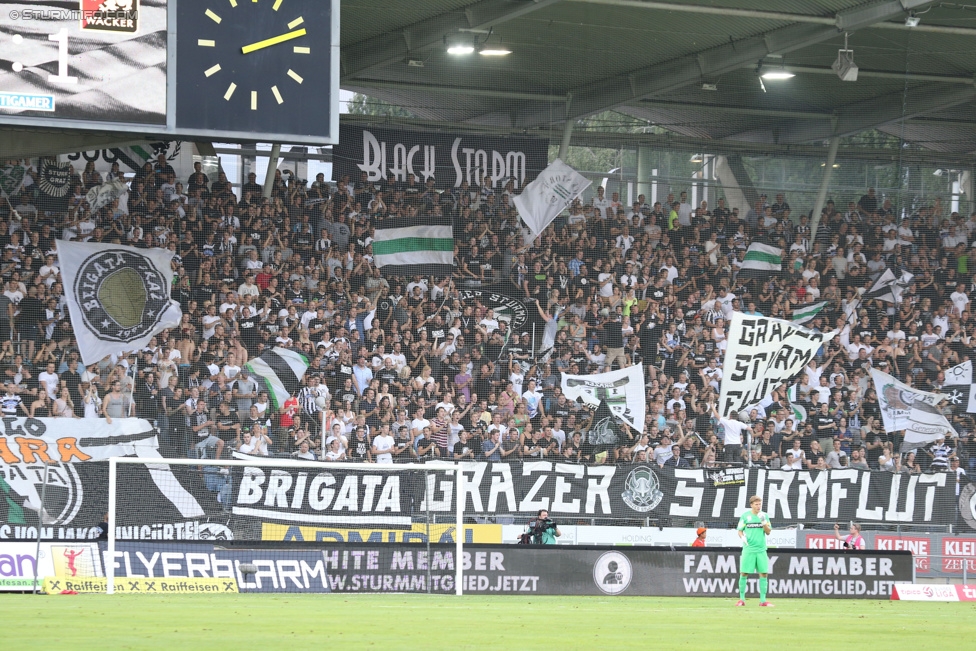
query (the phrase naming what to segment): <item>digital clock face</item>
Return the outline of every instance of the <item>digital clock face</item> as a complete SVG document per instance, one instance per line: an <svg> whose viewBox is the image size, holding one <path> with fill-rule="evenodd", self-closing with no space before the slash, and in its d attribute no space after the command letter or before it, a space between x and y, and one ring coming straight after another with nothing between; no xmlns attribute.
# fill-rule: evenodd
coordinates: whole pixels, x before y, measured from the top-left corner
<svg viewBox="0 0 976 651"><path fill-rule="evenodd" d="M195 2L181 2L178 9L179 23L177 109L178 122L185 127L246 132L263 131L272 123L278 131L310 135L330 120L329 94L332 52L330 46L332 19L330 3L310 0L204 0Z"/></svg>
<svg viewBox="0 0 976 651"><path fill-rule="evenodd" d="M219 140L332 144L338 139L338 0L77 0L73 2L0 0L0 124L78 129L124 129L162 136Z"/></svg>

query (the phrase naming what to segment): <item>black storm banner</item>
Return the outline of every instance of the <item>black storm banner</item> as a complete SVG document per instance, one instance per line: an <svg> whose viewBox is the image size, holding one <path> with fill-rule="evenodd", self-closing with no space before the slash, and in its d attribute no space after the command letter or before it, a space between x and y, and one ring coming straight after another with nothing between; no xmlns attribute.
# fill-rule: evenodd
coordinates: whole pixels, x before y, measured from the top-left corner
<svg viewBox="0 0 976 651"><path fill-rule="evenodd" d="M351 181L358 182L362 172L367 172L369 182L384 180L392 173L397 181L406 182L409 174L414 174L419 184L424 184L429 177L434 177L439 189L458 188L464 180L473 188L480 187L485 175L491 177L494 189L503 189L508 179L514 179L516 189L521 189L548 165L548 140L536 138L419 132L379 128L368 128L352 125L340 125L340 141L333 149L334 181L348 174Z"/></svg>

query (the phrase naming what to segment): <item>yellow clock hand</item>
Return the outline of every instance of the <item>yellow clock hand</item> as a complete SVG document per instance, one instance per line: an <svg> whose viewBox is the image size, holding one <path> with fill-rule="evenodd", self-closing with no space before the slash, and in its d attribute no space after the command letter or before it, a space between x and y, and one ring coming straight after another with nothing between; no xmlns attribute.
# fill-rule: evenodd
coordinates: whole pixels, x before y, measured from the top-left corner
<svg viewBox="0 0 976 651"><path fill-rule="evenodd" d="M241 47L242 53L246 54L306 35L306 30L303 28Z"/></svg>

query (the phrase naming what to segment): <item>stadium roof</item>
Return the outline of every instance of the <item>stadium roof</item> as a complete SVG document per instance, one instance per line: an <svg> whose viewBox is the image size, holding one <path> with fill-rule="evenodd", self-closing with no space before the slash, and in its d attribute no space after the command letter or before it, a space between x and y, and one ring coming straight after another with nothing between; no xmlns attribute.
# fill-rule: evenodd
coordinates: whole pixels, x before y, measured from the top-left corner
<svg viewBox="0 0 976 651"><path fill-rule="evenodd" d="M723 143L746 143L756 148L814 144L875 128L953 158L976 150L976 120L973 116L976 63L976 6L915 0L702 0L659 2L633 0L344 0L341 7L342 87L404 106L421 120L516 132L552 129L556 139L563 123L612 108L659 125L680 136ZM513 54L498 57L449 55L446 47L456 39L509 48ZM831 68L846 35L860 71L856 82L843 82ZM758 65L793 71L793 79L759 82ZM921 21L914 28L905 25L911 11Z"/></svg>

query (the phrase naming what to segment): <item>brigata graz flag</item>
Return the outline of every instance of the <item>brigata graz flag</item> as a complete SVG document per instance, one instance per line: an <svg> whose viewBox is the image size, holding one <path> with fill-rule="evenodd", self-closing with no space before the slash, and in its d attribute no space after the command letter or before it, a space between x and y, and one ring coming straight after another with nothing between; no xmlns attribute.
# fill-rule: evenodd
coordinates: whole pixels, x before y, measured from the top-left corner
<svg viewBox="0 0 976 651"><path fill-rule="evenodd" d="M563 393L571 400L581 400L585 403L595 407L605 402L614 416L642 433L645 428L646 402L643 367L639 364L630 367L600 374L580 375L562 374L561 387Z"/></svg>
<svg viewBox="0 0 976 651"><path fill-rule="evenodd" d="M836 331L820 333L780 319L746 316L739 312L732 312L728 344L723 366L719 411L724 416L739 412L765 398L778 386L793 379L815 355L820 347L837 335Z"/></svg>
<svg viewBox="0 0 976 651"><path fill-rule="evenodd" d="M179 304L169 297L174 274L171 264L173 253L164 249L145 249L109 244L81 243L58 241L58 253L69 311L83 361L87 366L111 354L144 348L153 336L162 330L178 326L182 315Z"/></svg>

